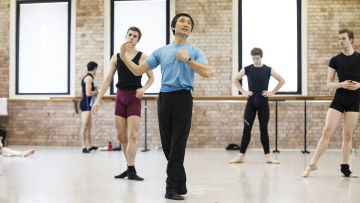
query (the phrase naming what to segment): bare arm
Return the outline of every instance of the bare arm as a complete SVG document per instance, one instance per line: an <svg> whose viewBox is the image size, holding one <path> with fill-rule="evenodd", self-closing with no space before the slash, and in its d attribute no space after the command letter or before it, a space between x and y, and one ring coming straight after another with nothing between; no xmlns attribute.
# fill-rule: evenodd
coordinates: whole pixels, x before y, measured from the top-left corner
<svg viewBox="0 0 360 203"><path fill-rule="evenodd" d="M278 82L277 86L272 90L273 95L274 93L275 95L277 91L278 93L278 91L285 83L285 82L284 78L273 69L271 69L271 76L273 76Z"/></svg>
<svg viewBox="0 0 360 203"><path fill-rule="evenodd" d="M271 72L271 76L273 76L278 82L277 86L270 92L265 90L262 92L262 96L267 97L273 96L280 88L284 85L285 81L281 75L279 75L272 67Z"/></svg>
<svg viewBox="0 0 360 203"><path fill-rule="evenodd" d="M151 69L146 72L148 79L144 86L142 87L146 90L153 84L154 80L154 77L153 72ZM140 57L140 61L141 65L143 62L144 64L147 57L147 55L143 54L141 58Z"/></svg>
<svg viewBox="0 0 360 203"><path fill-rule="evenodd" d="M193 60L191 60L188 64L194 71L203 77L205 77L207 78L211 76L211 72L209 64L201 64ZM176 56L178 60L185 62L189 59L188 53L187 52L186 47L184 47L184 51L178 50L178 52Z"/></svg>
<svg viewBox="0 0 360 203"><path fill-rule="evenodd" d="M197 62L193 60L191 60L188 64L194 71L203 77L206 77L207 78L211 76L211 73L209 64L200 64Z"/></svg>
<svg viewBox="0 0 360 203"><path fill-rule="evenodd" d="M116 71L116 64L117 60L116 55L113 55L111 59L110 65L110 69L105 79L102 84L97 98L93 106L92 105L92 110L96 113L101 103L103 97L106 91L109 87L112 81L114 75Z"/></svg>
<svg viewBox="0 0 360 203"><path fill-rule="evenodd" d="M248 97L253 95L254 94L250 91L248 91L244 90L242 86L239 81L241 79L245 76L245 69L243 69L235 75L233 76L232 81L233 83L242 94Z"/></svg>
<svg viewBox="0 0 360 203"><path fill-rule="evenodd" d="M117 59L116 55L113 55L110 62L110 69L108 73L101 86L99 94L97 99L101 101L106 91L109 87L113 79L114 75L116 71L116 67Z"/></svg>
<svg viewBox="0 0 360 203"><path fill-rule="evenodd" d="M150 70L146 72L148 79L144 86L142 87L146 90L152 85L154 81L154 77L153 72L154 71Z"/></svg>
<svg viewBox="0 0 360 203"><path fill-rule="evenodd" d="M146 72L148 79L145 84L142 88L137 89L136 93L136 97L139 98L141 98L144 94L147 89L151 86L154 81L154 76L152 70L149 70ZM139 63L144 63L146 58L147 58L147 57L144 53L140 59Z"/></svg>
<svg viewBox="0 0 360 203"><path fill-rule="evenodd" d="M330 67L328 68L327 83L327 87L332 89L336 89L341 88L350 89L352 85L352 82L350 80L346 80L342 82L334 82L335 74L336 74L336 70Z"/></svg>
<svg viewBox="0 0 360 203"><path fill-rule="evenodd" d="M136 64L127 57L126 56L126 52L132 47L131 43L127 42L121 46L121 51L120 56L121 58L124 62L128 68L135 76L139 76L152 69L150 67L145 61L138 65Z"/></svg>
<svg viewBox="0 0 360 203"><path fill-rule="evenodd" d="M91 84L93 80L91 77L92 76L87 76L85 79L85 86L86 92L86 96L94 96L98 94L98 91L97 90L93 91L91 89Z"/></svg>

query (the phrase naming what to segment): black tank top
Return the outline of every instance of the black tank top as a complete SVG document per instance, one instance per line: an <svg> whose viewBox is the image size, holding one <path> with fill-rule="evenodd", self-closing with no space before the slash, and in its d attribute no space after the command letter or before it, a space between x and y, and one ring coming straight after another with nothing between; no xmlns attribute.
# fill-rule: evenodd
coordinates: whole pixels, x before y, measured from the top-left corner
<svg viewBox="0 0 360 203"><path fill-rule="evenodd" d="M121 59L120 56L119 52L117 55L117 62L116 66L118 77L118 82L116 85L117 88L124 90L134 90L142 87L141 84L141 80L142 76L136 76L132 73ZM141 57L142 53L140 50L132 60L135 64L139 65L139 61Z"/></svg>
<svg viewBox="0 0 360 203"><path fill-rule="evenodd" d="M86 99L86 97L89 101L91 100L91 96L89 97L86 96L86 86L85 79L87 76L91 76L93 80L94 80L94 76L90 73L88 73L82 78L81 82L82 92L82 99ZM92 80L91 87L91 91L95 91L94 81L93 82Z"/></svg>
<svg viewBox="0 0 360 203"><path fill-rule="evenodd" d="M265 65L264 65L261 67L254 67L254 65L250 65L246 67L245 68L245 73L247 76L248 81L249 91L252 91L254 96L261 96L263 90L268 90L268 87L271 74L271 68Z"/></svg>

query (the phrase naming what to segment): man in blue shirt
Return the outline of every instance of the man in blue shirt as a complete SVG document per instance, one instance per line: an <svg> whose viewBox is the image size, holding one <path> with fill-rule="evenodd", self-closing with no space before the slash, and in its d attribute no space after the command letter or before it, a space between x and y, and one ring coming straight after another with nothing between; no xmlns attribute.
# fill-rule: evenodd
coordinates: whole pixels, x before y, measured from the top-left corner
<svg viewBox="0 0 360 203"><path fill-rule="evenodd" d="M164 153L168 161L167 170L166 190L165 199L184 200L183 195L187 193L186 184L186 176L183 164L184 160L186 144L190 131L193 101L191 91L195 89L193 85L195 72L204 77L210 77L211 73L209 64L203 52L189 43L187 39L194 27L194 23L190 15L183 13L179 13L173 19L171 23L171 28L175 38L172 43L156 50L148 57L144 63L137 65L126 56L126 52L133 46L129 43L124 43L121 47L121 58L134 75L141 75L149 70L153 69L160 65L162 76L161 87L158 100L158 113L159 127L162 145Z"/></svg>

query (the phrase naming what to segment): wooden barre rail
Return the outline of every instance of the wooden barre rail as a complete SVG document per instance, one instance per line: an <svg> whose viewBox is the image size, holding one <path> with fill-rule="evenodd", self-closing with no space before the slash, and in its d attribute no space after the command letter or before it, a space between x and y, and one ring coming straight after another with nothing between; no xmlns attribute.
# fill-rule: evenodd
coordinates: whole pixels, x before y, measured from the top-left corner
<svg viewBox="0 0 360 203"><path fill-rule="evenodd" d="M305 100L309 101L314 100L331 100L333 99L333 95L311 95L307 96L297 95L277 95L275 96L269 97L269 101L292 101ZM215 101L226 100L231 101L231 100L235 101L240 100L247 100L247 97L243 96L194 96L193 98L194 100L207 101ZM7 100L9 101L68 101L79 100L82 98L80 97L52 97L49 99L21 99L13 98ZM141 99L152 100L157 100L158 96L156 95L146 95ZM115 100L115 96L104 96L103 99L106 100Z"/></svg>
<svg viewBox="0 0 360 203"><path fill-rule="evenodd" d="M269 97L269 101L275 101L275 150L272 151L275 153L281 153L278 149L278 102L283 101L304 101L304 150L302 150L302 153L310 153L307 149L307 101L319 101L332 100L334 95L311 95L307 96L297 95L277 95L275 96ZM247 96L195 96L192 98L196 101L236 101L247 100ZM144 115L145 119L145 147L142 152L148 151L147 146L147 100L157 100L159 96L155 95L147 95L142 98L145 103L144 107L145 113ZM80 97L75 97L73 98L51 98L51 100L58 101L64 101L68 100L77 101L81 99ZM105 96L104 99L109 99L114 100L116 96Z"/></svg>
<svg viewBox="0 0 360 203"><path fill-rule="evenodd" d="M330 95L321 95L305 96L297 95L291 96L287 95L281 96L282 95L278 95L270 97L269 96L269 101L276 101L295 100L332 100L334 96ZM194 100L247 100L247 97L245 96L196 96L195 95Z"/></svg>
<svg viewBox="0 0 360 203"><path fill-rule="evenodd" d="M278 95L269 97L269 101L275 101L275 150L273 150L274 153L279 152L277 145L278 141L278 103L285 101L304 101L304 150L301 151L304 153L308 153L306 140L307 134L306 128L307 124L307 109L306 109L308 101L319 101L332 100L334 95L311 95L307 96L297 95ZM196 101L243 101L247 100L247 96L195 96L192 98ZM49 99L8 99L8 101L31 101L60 102L69 101L74 102L75 111L78 113L78 103L81 97L52 97ZM148 151L147 146L147 100L157 100L159 96L155 95L145 95L142 99L145 103L144 107L145 113L144 118L145 116L145 149L141 151L145 152ZM103 99L106 100L115 100L115 96L104 96Z"/></svg>
<svg viewBox="0 0 360 203"><path fill-rule="evenodd" d="M277 95L275 96L269 97L269 101L273 101L298 100L332 100L334 96L330 95L320 95L304 96L298 95L290 96L286 95L282 96L281 95ZM215 100L213 101L226 100L247 100L247 96L194 96L193 99L196 100L205 100L210 101ZM50 98L50 100L79 100L82 98L80 97L66 98L62 98L52 97L54 98ZM158 96L156 95L147 95L143 97L143 99L152 100L157 100ZM108 100L114 100L116 96L104 96L103 99Z"/></svg>

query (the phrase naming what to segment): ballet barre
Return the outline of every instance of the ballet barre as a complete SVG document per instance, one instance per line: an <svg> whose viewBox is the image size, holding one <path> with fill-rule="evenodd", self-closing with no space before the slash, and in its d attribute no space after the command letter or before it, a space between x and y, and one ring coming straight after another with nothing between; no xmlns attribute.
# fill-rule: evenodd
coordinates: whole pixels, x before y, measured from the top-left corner
<svg viewBox="0 0 360 203"><path fill-rule="evenodd" d="M278 146L278 103L286 101L304 101L304 149L300 151L303 153L310 153L307 149L307 101L329 101L333 99L333 95L312 95L308 96L294 95L277 95L275 96L269 97L269 101L275 102L275 149L272 151L275 153L279 153ZM240 100L246 101L248 97L244 96L195 96L192 98L196 101L242 101ZM147 147L147 100L155 100L159 99L157 95L145 95L142 99L144 102L144 129L145 143L144 147L143 152L150 151ZM70 101L74 102L75 111L77 111L77 106L78 102L82 97L53 97L49 99L52 101ZM34 99L8 99L9 102L14 101L48 101L50 100ZM104 96L103 99L106 100L115 100L115 96Z"/></svg>
<svg viewBox="0 0 360 203"><path fill-rule="evenodd" d="M142 97L142 99L144 102L144 149L140 151L145 152L150 151L147 146L147 101L150 100L157 100L157 96L153 95L146 95ZM81 97L51 97L53 98L49 98L53 101L70 101L70 100L75 103L74 104L75 112L78 113L78 103L81 99ZM110 100L114 101L115 100L115 96L105 96L101 99L106 100Z"/></svg>
<svg viewBox="0 0 360 203"><path fill-rule="evenodd" d="M300 151L303 153L310 153L307 149L307 101L311 100L312 101L323 101L332 100L334 96L330 95L318 95L310 96L292 95L294 96L288 95L275 95L277 96L268 97L269 101L274 101L275 103L275 149L272 151L275 153L281 153L278 149L278 102L291 101L296 101L303 100L304 102L304 149ZM247 100L247 96L200 96L196 97L195 95L194 100L209 100L207 101L216 100Z"/></svg>

